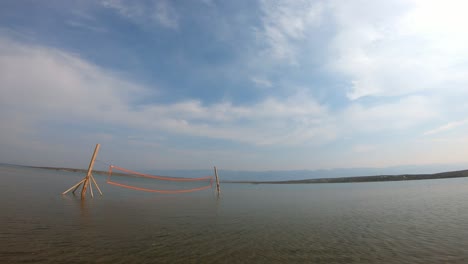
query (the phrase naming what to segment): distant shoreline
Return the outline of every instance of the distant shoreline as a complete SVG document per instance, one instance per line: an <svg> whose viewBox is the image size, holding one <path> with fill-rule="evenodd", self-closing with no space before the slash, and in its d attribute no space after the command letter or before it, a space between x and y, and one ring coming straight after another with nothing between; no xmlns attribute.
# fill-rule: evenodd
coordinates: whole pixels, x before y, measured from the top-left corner
<svg viewBox="0 0 468 264"><path fill-rule="evenodd" d="M52 167L34 166L22 166L24 167L41 169L54 170L59 171L76 172L80 172L87 173L87 170L85 169L68 168L60 167ZM108 174L108 172L106 171L97 170L93 170L93 173L98 174Z"/></svg>
<svg viewBox="0 0 468 264"><path fill-rule="evenodd" d="M332 183L349 183L372 182L400 181L417 180L442 179L468 177L468 170L461 170L459 171L454 171L430 174L412 174L390 175L361 176L346 177L326 178L296 180L278 181L243 181L221 180L222 183L233 183L256 184L309 184ZM61 171L86 173L88 170L83 169L56 167L32 166L23 166L25 167ZM93 170L93 173L98 174L108 174L108 171ZM115 175L128 175L130 174L114 172Z"/></svg>
<svg viewBox="0 0 468 264"><path fill-rule="evenodd" d="M42 169L60 171L72 172L76 172L87 173L88 170L86 169L67 168L63 167L55 167L35 166L28 166L18 165L18 166L31 168ZM122 176L137 177L139 176L134 174L128 173L112 171L112 175L117 176ZM92 174L108 175L109 171L96 170L92 170ZM180 177L162 176L160 177L175 178L182 178Z"/></svg>
<svg viewBox="0 0 468 264"><path fill-rule="evenodd" d="M62 167L53 167L35 166L21 166L24 167L40 169L53 170L57 171L76 172L87 173L87 169L66 168ZM94 174L107 175L110 173L107 171L97 170L93 170L92 173ZM119 176L132 176L131 174L118 172L112 172L112 175Z"/></svg>
<svg viewBox="0 0 468 264"><path fill-rule="evenodd" d="M468 177L468 170L462 170L460 171L455 171L438 173L430 174L413 174L391 175L362 176L347 177L327 178L310 179L298 180L276 181L224 181L224 183L239 183L262 184L309 184L332 183L349 183L372 182L401 181L416 180L441 179Z"/></svg>

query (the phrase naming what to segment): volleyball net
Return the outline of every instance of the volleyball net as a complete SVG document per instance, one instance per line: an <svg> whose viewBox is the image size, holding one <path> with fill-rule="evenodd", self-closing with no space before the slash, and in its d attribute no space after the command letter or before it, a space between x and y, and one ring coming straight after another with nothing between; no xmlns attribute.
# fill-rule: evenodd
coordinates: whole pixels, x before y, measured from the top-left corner
<svg viewBox="0 0 468 264"><path fill-rule="evenodd" d="M110 164L108 172L107 183L116 186L128 189L147 192L170 194L181 193L186 193L199 191L213 187L214 176L207 176L195 178L171 177L154 175L137 172Z"/></svg>

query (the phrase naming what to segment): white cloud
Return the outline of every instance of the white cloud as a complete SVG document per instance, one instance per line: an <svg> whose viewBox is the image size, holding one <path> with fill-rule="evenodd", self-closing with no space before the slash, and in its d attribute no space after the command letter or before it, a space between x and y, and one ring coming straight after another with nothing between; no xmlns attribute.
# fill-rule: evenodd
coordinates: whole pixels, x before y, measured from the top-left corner
<svg viewBox="0 0 468 264"><path fill-rule="evenodd" d="M124 148L131 146L142 148L146 141L151 148L166 148L165 151L176 151L164 145L164 141L173 135L182 135L226 140L258 147L278 146L283 147L309 147L312 153L315 145L322 145L340 139L366 135L378 136L395 131L410 131L442 118L441 111L445 105L436 99L420 95L402 97L396 100L367 105L357 101L339 110L334 111L321 104L305 90L293 93L283 98L271 96L249 105L236 105L228 101L207 105L196 99L163 104L135 105L136 101L154 93L153 89L124 80L117 73L105 70L82 59L78 56L60 50L25 44L6 38L0 38L0 122L4 124L0 138L0 145L12 148L19 145L25 151L30 143L38 153L46 151L48 142L44 142L37 134L42 130L47 130L46 124L64 122L74 124L98 123L107 128L115 127L127 133L119 143ZM392 155L391 151L381 152L381 147L364 143L356 146L351 150L356 154L346 161L350 164L370 151L384 153L372 160L376 164ZM92 126L87 136L90 142L93 138L114 143L119 140L119 136ZM73 145L77 144L72 131L65 131ZM67 148L57 147L62 154ZM233 155L225 152L224 157L229 158ZM161 159L169 159L161 154ZM456 127L453 123L447 127ZM268 165L258 165L264 168ZM216 153L204 150L207 153Z"/></svg>
<svg viewBox="0 0 468 264"><path fill-rule="evenodd" d="M466 125L467 104L460 103L467 95L468 49L467 18L463 17L464 2L410 1L377 2L361 0L357 2L262 1L262 26L256 29L256 48L260 47L258 67L242 74L242 78L248 78L256 86L270 89L273 94L251 104L235 104L227 100L209 105L196 98L172 103L139 105L134 103L150 94L155 96L155 90L124 79L117 73L103 69L82 59L77 55L51 48L25 44L5 38L0 38L0 120L3 125L0 137L0 146L18 146L25 150L30 146L38 153L47 150L47 143L37 136L40 130L48 131L44 124L66 122L76 124L98 123L107 128L117 128L127 133L120 144L129 146L163 148L172 153L184 152L183 148L165 146L165 140L178 135L231 141L259 150L275 147L286 148L310 148L307 153L313 153L315 146L341 140L353 147L328 154L329 162L341 166L334 156L340 151L349 152L346 161L351 167L357 160L370 167L376 164L393 165L401 163L459 159L460 147L457 142L466 146L466 139L447 138L447 146L433 137L425 137L422 142L401 138L396 145L380 143L387 135L404 134L415 136L440 134ZM329 108L313 92L294 91L283 97L274 96L274 89L289 82L288 75L273 85L267 68L272 64L297 68L297 63L308 59L300 56L310 49L310 40L325 20L332 19L336 34L330 44L328 66L350 81L347 105L339 105L337 109ZM147 6L133 2L110 0L103 4L136 23L154 23L170 29L178 29L180 17L168 1L159 1ZM85 135L90 141L94 138L111 143L119 140L118 135L90 126L92 131ZM223 155L226 160L233 158L233 154L204 149L188 149L185 156L200 152L209 155ZM93 23L81 24L69 21L73 27L85 27ZM458 149L456 154L450 156L450 148ZM300 69L303 73L309 70L315 74L315 69ZM235 155L245 155L245 151L239 150ZM373 137L372 141L365 142L366 137ZM380 154L368 157L370 152ZM430 154L431 147L438 150ZM430 126L437 127L424 132ZM253 160L254 152L247 160Z"/></svg>
<svg viewBox="0 0 468 264"><path fill-rule="evenodd" d="M315 28L320 25L323 7L321 2L278 0L276 1L262 1L261 6L263 14L262 19L262 28L257 29L257 37L259 42L265 45L263 52L266 57L289 63L296 64L297 62L298 50L294 42L304 40L311 28Z"/></svg>
<svg viewBox="0 0 468 264"><path fill-rule="evenodd" d="M2 96L0 101L5 109L33 117L41 115L54 117L68 115L72 117L92 117L96 112L107 113L124 111L122 107L137 96L141 96L148 93L148 90L115 77L115 75L80 59L74 55L57 50L34 46L25 45L4 39L0 39L1 67L0 78L2 85Z"/></svg>
<svg viewBox="0 0 468 264"><path fill-rule="evenodd" d="M258 87L269 88L273 86L272 82L267 79L261 77L255 76L253 77L251 77L250 80Z"/></svg>
<svg viewBox="0 0 468 264"><path fill-rule="evenodd" d="M410 35L422 35L435 47L441 50L443 54L450 55L467 56L468 35L464 34L467 32L466 26L468 19L464 11L468 9L468 3L463 0L450 0L446 1L434 0L412 0L413 5L412 8L402 19L399 25L403 34Z"/></svg>
<svg viewBox="0 0 468 264"><path fill-rule="evenodd" d="M341 116L341 123L352 130L352 132L373 133L385 131L398 131L414 129L421 125L427 123L436 118L440 115L435 103L429 98L417 96L403 98L394 102L383 103L367 107L357 103L352 104L345 110Z"/></svg>
<svg viewBox="0 0 468 264"><path fill-rule="evenodd" d="M102 0L102 5L107 8L113 9L119 13L121 15L132 19L136 19L143 16L145 13L144 6L132 3L133 2L122 0L104 0L103 2Z"/></svg>
<svg viewBox="0 0 468 264"><path fill-rule="evenodd" d="M103 26L94 16L88 13L78 9L73 9L71 12L71 17L67 20L65 22L68 26L80 29L88 30L100 33L105 33L109 30Z"/></svg>
<svg viewBox="0 0 468 264"><path fill-rule="evenodd" d="M178 22L179 18L178 15L173 7L166 1L159 1L156 3L156 7L154 15L157 21L158 21L163 25L166 27L176 29L178 28Z"/></svg>
<svg viewBox="0 0 468 264"><path fill-rule="evenodd" d="M145 24L155 22L160 25L167 28L173 29L177 29L179 25L179 15L169 2L164 0L158 1L141 2L139 1L111 0L102 0L102 5L107 8L113 9L121 15L139 24Z"/></svg>
<svg viewBox="0 0 468 264"><path fill-rule="evenodd" d="M97 122L110 126L120 126L135 132L144 133L151 131L158 137L157 130L169 133L231 140L254 145L315 143L332 138L334 134L331 125L327 124L327 109L320 105L311 97L306 94L297 94L280 100L274 97L267 98L253 105L237 106L229 102L222 102L211 105L203 105L199 100L191 100L168 104L157 104L136 106L134 102L151 94L152 90L140 85L133 84L118 77L118 74L104 70L81 59L77 56L59 50L27 45L6 39L0 39L0 84L2 96L0 100L2 113L0 116L2 123L21 122L26 131L48 122L66 122L77 123ZM6 126L5 130L18 129L17 124L10 128ZM17 140L28 140L19 136ZM0 141L7 140L3 136Z"/></svg>
<svg viewBox="0 0 468 264"><path fill-rule="evenodd" d="M71 20L67 20L65 23L70 26L75 28L93 31L101 33L103 33L107 32L107 29L103 27L99 26L97 26L85 23L81 21Z"/></svg>
<svg viewBox="0 0 468 264"><path fill-rule="evenodd" d="M159 127L175 133L231 140L256 145L269 145L273 144L288 145L308 142L315 143L320 142L333 136L334 131L326 123L326 109L319 105L311 97L303 98L292 96L283 101L273 98L268 98L253 105L247 106L235 106L228 102L220 103L204 107L199 101L190 101L167 105L153 105L147 107L140 112L141 115L158 119L157 123Z"/></svg>
<svg viewBox="0 0 468 264"><path fill-rule="evenodd" d="M468 79L465 74L468 69L465 59L468 53L468 28L464 26L468 23L468 19L463 12L466 8L466 1L386 1L385 3L374 1L347 2L337 1L330 7L337 23L337 33L333 42L334 57L330 60L331 67L351 79L352 86L347 95L352 100L369 95L382 96L393 96L409 94L422 91L458 89L448 82L459 82L456 86L468 84Z"/></svg>
<svg viewBox="0 0 468 264"><path fill-rule="evenodd" d="M438 134L444 132L449 131L462 126L468 124L468 119L464 119L464 120L457 121L455 122L451 122L441 126L425 132L424 133L423 135L431 135Z"/></svg>

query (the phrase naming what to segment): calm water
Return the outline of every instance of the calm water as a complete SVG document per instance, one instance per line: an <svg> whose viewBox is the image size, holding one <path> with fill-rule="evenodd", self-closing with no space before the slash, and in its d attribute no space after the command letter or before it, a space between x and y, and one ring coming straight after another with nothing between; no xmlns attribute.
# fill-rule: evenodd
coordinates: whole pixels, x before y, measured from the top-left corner
<svg viewBox="0 0 468 264"><path fill-rule="evenodd" d="M0 166L0 263L85 263L89 262L104 263L468 263L468 179L433 180L404 182L304 185L270 185L222 184L222 197L217 201L212 190L188 194L166 195L128 190L106 184L103 176L95 176L105 196L82 201L77 197L59 195L63 191L82 178L83 174L4 166Z"/></svg>

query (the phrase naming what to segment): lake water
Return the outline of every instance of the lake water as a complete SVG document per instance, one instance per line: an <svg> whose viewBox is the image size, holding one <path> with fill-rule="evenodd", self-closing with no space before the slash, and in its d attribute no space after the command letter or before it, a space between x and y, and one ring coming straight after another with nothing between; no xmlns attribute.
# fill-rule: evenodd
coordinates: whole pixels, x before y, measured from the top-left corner
<svg viewBox="0 0 468 264"><path fill-rule="evenodd" d="M106 184L104 176L95 175L104 195L84 200L72 195L62 196L62 192L83 178L84 174L8 166L0 166L0 263L257 263L468 263L468 178L457 179L369 183L280 185L221 184L221 198L217 199L211 189L193 193L169 195L134 191Z"/></svg>

